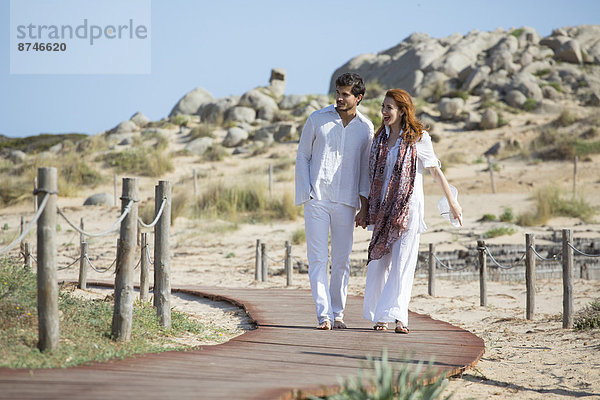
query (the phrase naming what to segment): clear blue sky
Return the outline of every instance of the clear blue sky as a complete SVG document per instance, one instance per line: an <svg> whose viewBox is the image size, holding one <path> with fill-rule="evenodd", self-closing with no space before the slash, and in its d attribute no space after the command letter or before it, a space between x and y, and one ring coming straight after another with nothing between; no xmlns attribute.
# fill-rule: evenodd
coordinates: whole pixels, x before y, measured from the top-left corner
<svg viewBox="0 0 600 400"><path fill-rule="evenodd" d="M153 121L167 116L173 106L184 94L198 86L205 88L216 97L242 93L254 87L267 84L271 67L282 67L288 72L286 94L325 93L333 71L354 56L364 53L381 51L395 45L414 32L423 32L437 38L457 32L465 34L474 29L490 31L495 29L528 26L535 28L542 37L558 27L600 23L600 0L506 0L502 1L482 0L381 1L377 2L326 0L287 1L283 0L240 0L218 1L194 0L151 0L151 73L143 75L125 74L103 74L71 75L59 74L25 75L10 74L9 50L10 0L0 0L0 133L10 137L19 137L44 133L60 133L75 132L93 134L109 129L140 110ZM116 56L113 63L121 62Z"/></svg>

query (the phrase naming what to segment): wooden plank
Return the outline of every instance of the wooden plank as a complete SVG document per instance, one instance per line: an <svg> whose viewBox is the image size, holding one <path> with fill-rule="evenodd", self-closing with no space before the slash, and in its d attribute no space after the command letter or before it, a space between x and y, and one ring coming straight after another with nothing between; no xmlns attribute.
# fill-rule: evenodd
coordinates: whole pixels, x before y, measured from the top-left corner
<svg viewBox="0 0 600 400"><path fill-rule="evenodd" d="M95 399L126 396L130 398L157 399L176 396L181 399L195 398L236 399L292 398L292 389L296 392L320 394L337 386L338 378L356 374L359 368L364 367L367 354L377 356L387 347L389 360L396 364L406 363L415 367L419 363L435 359L434 365L442 375L455 374L475 364L483 354L484 344L481 339L468 332L444 322L434 320L427 316L410 313L411 335L397 335L393 331L379 332L372 330L372 323L362 319L362 297L348 297L346 320L350 330L319 331L315 329L314 307L309 290L266 289L197 288L186 286L172 290L230 302L243 306L258 323L258 327L222 345L201 347L192 351L141 355L126 360L97 363L66 369L26 370L0 369L0 399L17 398L29 398L34 399L64 397L77 393L86 393L86 398Z"/></svg>

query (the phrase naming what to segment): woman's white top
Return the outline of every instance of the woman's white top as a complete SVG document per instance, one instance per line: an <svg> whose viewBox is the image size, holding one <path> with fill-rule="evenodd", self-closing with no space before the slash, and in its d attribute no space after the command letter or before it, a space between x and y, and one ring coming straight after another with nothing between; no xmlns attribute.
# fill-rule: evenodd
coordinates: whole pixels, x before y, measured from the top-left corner
<svg viewBox="0 0 600 400"><path fill-rule="evenodd" d="M424 203L423 180L423 174L424 168L435 167L441 167L441 163L435 154L432 144L431 137L427 131L423 131L422 139L416 143L417 155L417 170L415 178L414 187L409 206L409 219L408 226L411 226L411 219L415 218L419 218L419 229L418 233L422 233L426 231L427 227L424 220ZM384 172L384 180L381 193L382 197L380 201L384 199L397 159L401 139L399 137L393 147L389 149ZM385 126L386 132L389 136L389 127ZM369 230L373 230L373 225L369 225Z"/></svg>

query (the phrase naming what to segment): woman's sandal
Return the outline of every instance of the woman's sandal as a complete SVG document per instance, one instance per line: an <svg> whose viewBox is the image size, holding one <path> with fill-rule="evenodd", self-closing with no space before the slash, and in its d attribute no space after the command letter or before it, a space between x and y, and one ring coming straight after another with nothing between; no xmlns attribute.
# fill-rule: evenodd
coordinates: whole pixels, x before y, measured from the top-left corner
<svg viewBox="0 0 600 400"><path fill-rule="evenodd" d="M397 320L396 319L396 323L395 332L397 333L408 334L409 332L409 328L402 323L401 321Z"/></svg>
<svg viewBox="0 0 600 400"><path fill-rule="evenodd" d="M374 325L373 329L377 331L383 331L388 330L388 324L384 322L378 322Z"/></svg>

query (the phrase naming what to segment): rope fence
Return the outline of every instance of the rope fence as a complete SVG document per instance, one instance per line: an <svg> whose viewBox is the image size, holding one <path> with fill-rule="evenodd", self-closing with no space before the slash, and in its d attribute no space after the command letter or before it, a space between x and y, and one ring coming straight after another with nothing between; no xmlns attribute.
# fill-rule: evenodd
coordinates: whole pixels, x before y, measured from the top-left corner
<svg viewBox="0 0 600 400"><path fill-rule="evenodd" d="M114 268L115 279L114 304L111 332L112 337L118 341L130 341L131 333L134 295L132 278L134 270L141 266L141 281L145 280L146 294L148 285L148 265L155 265L155 297L161 297L156 303L158 319L163 327L169 329L171 325L170 308L170 239L169 230L171 215L171 187L169 181L159 181L155 188L155 216L151 224L146 224L138 215L138 189L137 178L123 178L120 215L108 229L100 232L91 232L84 229L83 218L80 227L73 223L65 213L57 204L58 190L58 180L56 168L43 167L38 169L38 177L34 182L34 194L35 214L32 220L25 226L23 217L21 217L21 233L7 245L0 250L0 255L8 252L20 242L21 246L20 252L25 260L25 268L31 268L31 261L37 262L39 330L38 348L43 352L56 350L59 345L59 325L57 272L69 269L79 262L79 288L86 289L87 269L91 268L98 273L106 273ZM65 266L57 266L56 234L58 225L56 220L59 215L80 235L80 255ZM104 268L94 265L89 255L89 244L85 241L86 237L101 237L112 233L119 230L119 238L117 242L117 256L108 267ZM143 233L144 243L136 265L136 257L134 253L137 247L136 236L142 228L154 228L154 262L151 258L146 233ZM23 240L37 223L37 258L33 257L29 244ZM141 292L139 297L144 300Z"/></svg>

